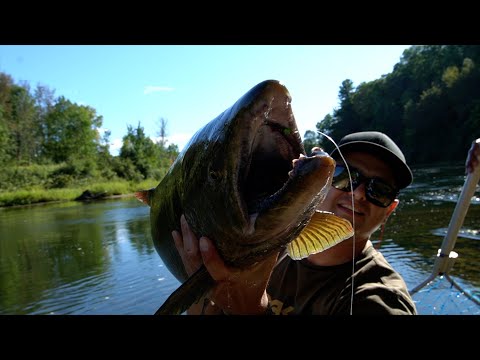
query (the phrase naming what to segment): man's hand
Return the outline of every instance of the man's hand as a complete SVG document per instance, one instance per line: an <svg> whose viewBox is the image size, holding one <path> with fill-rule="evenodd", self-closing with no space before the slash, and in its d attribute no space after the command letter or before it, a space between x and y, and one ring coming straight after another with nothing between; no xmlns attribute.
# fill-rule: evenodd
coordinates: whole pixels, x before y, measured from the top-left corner
<svg viewBox="0 0 480 360"><path fill-rule="evenodd" d="M226 266L216 250L212 242L207 237L201 237L199 246L205 266L217 284L211 293L211 297L215 304L222 309L225 314L242 314L246 315L265 314L268 304L268 298L266 290L274 265L275 266L278 256L278 251L267 258L250 266L245 269L237 269Z"/></svg>
<svg viewBox="0 0 480 360"><path fill-rule="evenodd" d="M203 262L202 257L199 250L199 243L197 238L190 228L183 214L182 214L180 219L181 229L181 233L175 230L171 233L174 240L175 245L184 265L186 272L190 277L195 271L199 269Z"/></svg>
<svg viewBox="0 0 480 360"><path fill-rule="evenodd" d="M191 276L195 271L199 269L203 262L201 254L199 250L199 242L195 235L191 230L183 214L180 219L181 229L181 233L177 231L172 231L172 235L176 247L188 275ZM216 307L214 303L209 300L206 296L194 304L187 310L187 314L191 315L210 314L221 314L222 312L220 308Z"/></svg>
<svg viewBox="0 0 480 360"><path fill-rule="evenodd" d="M466 161L466 170L467 174L470 173L474 172L475 167L479 166L480 160L480 137L472 142L471 148L469 149Z"/></svg>
<svg viewBox="0 0 480 360"><path fill-rule="evenodd" d="M176 247L180 255L188 275L196 271L203 263L217 284L208 296L211 301L206 300L192 306L189 310L188 314L211 313L218 313L218 308L227 314L264 314L267 308L268 300L266 289L271 273L277 261L278 251L267 258L244 269L228 268L224 263L211 240L206 237L201 237L199 241L188 225L183 214L181 220L181 234L177 231L172 232Z"/></svg>

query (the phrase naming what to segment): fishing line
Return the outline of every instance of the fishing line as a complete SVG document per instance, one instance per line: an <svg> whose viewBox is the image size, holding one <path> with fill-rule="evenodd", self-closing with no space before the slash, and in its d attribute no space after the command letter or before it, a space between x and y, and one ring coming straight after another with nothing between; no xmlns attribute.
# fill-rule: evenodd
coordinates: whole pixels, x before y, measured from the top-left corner
<svg viewBox="0 0 480 360"><path fill-rule="evenodd" d="M352 277L351 275L352 283L351 291L350 310L350 315L354 314L353 313L353 306L354 286L354 282L355 260L355 241L356 243L355 234L355 211L354 202L353 187L353 183L350 171L349 166L340 149L334 140L328 135L318 130L317 130L320 134L324 136L333 143L341 157L344 163L348 173L350 184L351 199L352 211L352 226L354 230L353 236L352 251Z"/></svg>

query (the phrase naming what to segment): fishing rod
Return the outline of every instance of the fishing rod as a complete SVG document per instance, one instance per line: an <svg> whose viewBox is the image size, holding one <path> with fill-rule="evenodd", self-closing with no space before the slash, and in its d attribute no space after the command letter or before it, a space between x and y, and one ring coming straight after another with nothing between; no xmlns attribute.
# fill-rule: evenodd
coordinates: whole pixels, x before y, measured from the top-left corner
<svg viewBox="0 0 480 360"><path fill-rule="evenodd" d="M412 295L417 292L427 284L431 282L437 275L447 275L458 255L457 253L453 251L457 237L466 215L468 209L480 178L480 166L476 166L473 172L468 173L460 195L453 213L445 236L442 243L441 247L438 251L431 275L416 287L409 292Z"/></svg>

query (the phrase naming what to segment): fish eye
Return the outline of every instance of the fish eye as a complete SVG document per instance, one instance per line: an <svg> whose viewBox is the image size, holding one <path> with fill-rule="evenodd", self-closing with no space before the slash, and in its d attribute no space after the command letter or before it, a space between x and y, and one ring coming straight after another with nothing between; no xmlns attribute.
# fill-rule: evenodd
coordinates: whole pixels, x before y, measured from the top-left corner
<svg viewBox="0 0 480 360"><path fill-rule="evenodd" d="M211 170L209 173L209 177L214 181L216 181L220 179L221 177L219 172L217 171Z"/></svg>
<svg viewBox="0 0 480 360"><path fill-rule="evenodd" d="M211 164L209 165L208 170L208 180L216 182L221 180L223 177L223 171L224 165L223 158L219 158L221 159L213 159Z"/></svg>

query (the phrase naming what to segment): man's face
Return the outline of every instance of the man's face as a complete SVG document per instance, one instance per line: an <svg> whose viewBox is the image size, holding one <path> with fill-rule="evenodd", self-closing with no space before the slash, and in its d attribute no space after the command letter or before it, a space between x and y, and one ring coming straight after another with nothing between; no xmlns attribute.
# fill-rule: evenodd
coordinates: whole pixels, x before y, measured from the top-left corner
<svg viewBox="0 0 480 360"><path fill-rule="evenodd" d="M361 183L353 192L353 207L352 204L352 192L339 190L331 186L325 200L319 205L318 209L332 212L339 216L348 220L354 225L356 240L361 240L369 238L372 233L376 231L379 227L395 208L398 203L398 199L385 208L375 205L368 201L365 195L365 184ZM343 154L349 166L356 168L360 173L369 178L376 177L391 185L395 184L393 175L391 170L387 164L368 153L356 152L351 152ZM339 159L336 164L343 164L343 160Z"/></svg>

